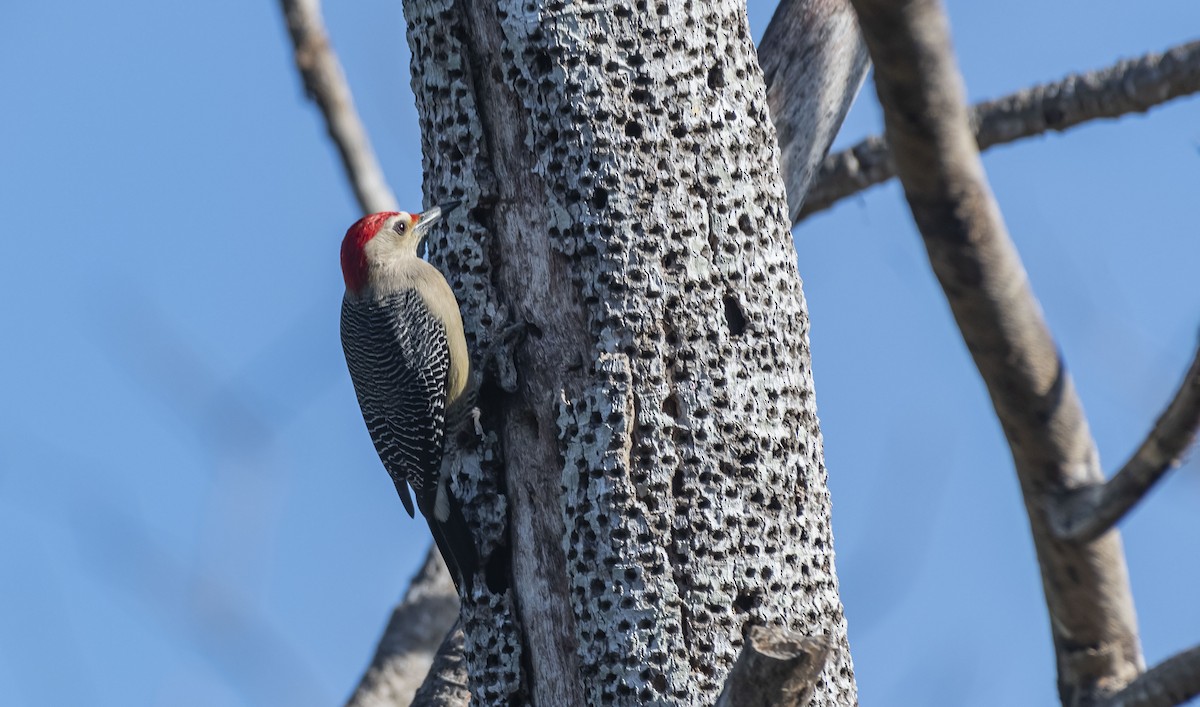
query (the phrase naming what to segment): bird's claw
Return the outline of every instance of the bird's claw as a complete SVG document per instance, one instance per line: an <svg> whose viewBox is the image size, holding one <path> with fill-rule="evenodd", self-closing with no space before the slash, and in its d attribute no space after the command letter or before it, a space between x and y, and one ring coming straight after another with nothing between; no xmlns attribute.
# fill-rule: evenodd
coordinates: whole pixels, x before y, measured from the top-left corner
<svg viewBox="0 0 1200 707"><path fill-rule="evenodd" d="M472 407L470 411L470 416L473 423L475 434L482 439L484 436L484 431L481 422L481 410L477 407Z"/></svg>

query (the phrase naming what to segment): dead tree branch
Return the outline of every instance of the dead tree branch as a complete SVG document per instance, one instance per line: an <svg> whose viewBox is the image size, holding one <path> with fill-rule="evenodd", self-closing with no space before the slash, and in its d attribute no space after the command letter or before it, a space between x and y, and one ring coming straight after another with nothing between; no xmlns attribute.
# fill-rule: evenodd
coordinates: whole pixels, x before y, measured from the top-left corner
<svg viewBox="0 0 1200 707"><path fill-rule="evenodd" d="M1010 446L1026 505L1039 562L1057 657L1060 695L1063 705L1085 704L1122 688L1141 674L1143 663L1121 541L1115 530L1084 546L1059 540L1052 529L1048 509L1065 491L1103 482L1095 445L1074 387L1045 322L986 179L969 121L962 82L951 51L948 22L937 0L853 0L875 68L875 81L897 170L934 271L943 288L964 339L985 382Z"/></svg>
<svg viewBox="0 0 1200 707"><path fill-rule="evenodd" d="M347 81L324 28L318 0L279 0L295 50L295 62L303 81L307 95L318 105L326 122L328 132L339 152L347 175L363 213L397 210L397 201L385 178L356 109Z"/></svg>
<svg viewBox="0 0 1200 707"><path fill-rule="evenodd" d="M830 651L829 641L823 637L811 637L784 629L756 626L751 628L739 656L730 673L716 707L804 707L810 703L814 684L824 667Z"/></svg>
<svg viewBox="0 0 1200 707"><path fill-rule="evenodd" d="M356 690L347 703L347 707L395 707L409 704L429 672L436 651L459 615L459 600L452 581L438 552L431 546L424 564L411 581L403 599L395 608L370 665Z"/></svg>
<svg viewBox="0 0 1200 707"><path fill-rule="evenodd" d="M848 0L781 0L757 50L767 89L767 102L777 134L782 172L787 192L789 219L795 223L818 168L827 153L867 74L869 58Z"/></svg>
<svg viewBox="0 0 1200 707"><path fill-rule="evenodd" d="M1200 695L1200 646L1196 646L1168 659L1148 671L1115 695L1098 703L1096 707L1176 707Z"/></svg>
<svg viewBox="0 0 1200 707"><path fill-rule="evenodd" d="M1065 539L1077 542L1089 542L1107 531L1129 512L1168 471L1178 465L1195 438L1200 427L1200 347L1173 400L1158 419L1150 433L1133 455L1112 479L1101 485L1081 489L1070 496L1060 511L1059 535Z"/></svg>
<svg viewBox="0 0 1200 707"><path fill-rule="evenodd" d="M1200 92L1200 39L1174 47L1162 53L1152 53L1137 59L1122 61L1108 68L1069 76L1059 81L1028 88L996 100L979 103L971 109L971 122L975 129L975 141L980 150L1053 131L1063 131L1093 120L1117 118L1132 113L1142 113L1171 100ZM895 171L883 136L872 136L851 148L829 156L823 162L802 209L792 223L798 223L812 214L828 208L838 201L894 177Z"/></svg>
<svg viewBox="0 0 1200 707"><path fill-rule="evenodd" d="M411 707L465 707L470 701L471 696L468 686L468 668L464 655L465 636L460 623L456 623L447 634L434 659L428 675L414 697Z"/></svg>

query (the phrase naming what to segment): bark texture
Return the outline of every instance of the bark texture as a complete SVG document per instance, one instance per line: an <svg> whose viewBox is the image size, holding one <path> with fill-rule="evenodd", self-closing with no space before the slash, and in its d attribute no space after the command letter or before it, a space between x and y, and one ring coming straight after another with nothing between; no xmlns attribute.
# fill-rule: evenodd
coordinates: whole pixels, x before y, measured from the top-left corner
<svg viewBox="0 0 1200 707"><path fill-rule="evenodd" d="M370 664L346 707L387 707L409 704L428 673L435 654L458 615L459 601L454 585L436 548L431 547L424 564L411 581L403 599L395 608Z"/></svg>
<svg viewBox="0 0 1200 707"><path fill-rule="evenodd" d="M869 55L860 35L854 11L847 0L781 0L760 44L758 54L767 89L767 101L776 128L789 206L789 221L797 221L810 186L867 74Z"/></svg>
<svg viewBox="0 0 1200 707"><path fill-rule="evenodd" d="M467 666L464 657L464 632L457 622L447 634L433 661L431 668L411 701L410 707L464 707L471 702ZM396 707L408 704L407 702L395 702Z"/></svg>
<svg viewBox="0 0 1200 707"><path fill-rule="evenodd" d="M1116 118L1133 113L1143 113L1169 101L1200 92L1200 41L1192 41L1171 48L1162 53L1152 53L1102 69L1070 75L1058 81L1034 86L1000 98L975 104L970 111L976 141L980 150L1053 131L1061 132L1095 120ZM838 201L894 177L896 172L883 136L872 136L843 151L825 158L812 189L795 222L830 207Z"/></svg>
<svg viewBox="0 0 1200 707"><path fill-rule="evenodd" d="M1134 454L1108 482L1080 490L1067 499L1059 510L1057 529L1060 536L1076 542L1089 542L1107 531L1126 515L1170 470L1178 465L1194 442L1200 427L1200 347L1184 379L1172 400Z"/></svg>
<svg viewBox="0 0 1200 707"><path fill-rule="evenodd" d="M1185 703L1200 695L1200 646L1196 646L1169 658L1145 673L1112 697L1099 702L1097 707L1174 707Z"/></svg>
<svg viewBox="0 0 1200 707"><path fill-rule="evenodd" d="M808 325L764 85L741 2L653 2L634 10L623 4L477 0L405 2L424 149L427 202L463 197L471 207L430 242L431 260L451 277L477 351L509 320L527 321L530 333L518 356L521 384L512 395L484 395L485 419L502 444L470 453L455 481L482 527L488 578L464 602L465 649L474 699L481 704L713 704L739 651L746 625L771 625L829 638L832 653L815 686L814 704L854 704L856 697L833 561L825 472L809 367ZM480 499L473 493L477 484L500 484L500 499Z"/></svg>
<svg viewBox="0 0 1200 707"><path fill-rule="evenodd" d="M1024 498L1039 561L1057 659L1061 704L1085 706L1124 687L1144 669L1121 538L1114 530L1085 545L1060 540L1052 528L1055 503L1076 489L1103 483L1098 456L1078 395L1046 324L988 184L969 124L962 82L951 51L948 24L938 0L853 0L876 69L875 81L898 174L933 267L965 341L987 388L1011 449Z"/></svg>
<svg viewBox="0 0 1200 707"><path fill-rule="evenodd" d="M813 684L823 668L828 652L828 645L824 638L808 637L782 630L755 626L749 631L741 653L730 673L716 707L804 707L811 702Z"/></svg>

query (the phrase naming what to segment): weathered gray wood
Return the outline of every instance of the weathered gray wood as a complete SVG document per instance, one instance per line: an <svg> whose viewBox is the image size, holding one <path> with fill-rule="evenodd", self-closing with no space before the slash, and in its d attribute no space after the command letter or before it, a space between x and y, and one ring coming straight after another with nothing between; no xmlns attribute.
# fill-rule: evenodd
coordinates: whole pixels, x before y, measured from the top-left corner
<svg viewBox="0 0 1200 707"><path fill-rule="evenodd" d="M506 0L407 0L405 7L422 132L427 201L462 197L472 206L430 242L431 259L451 277L473 339L481 343L509 319L528 321L531 331L519 354L520 388L510 397L484 396L485 427L500 434L500 449L479 453L479 471L460 474L456 485L482 515L492 580L463 603L472 695L481 704L712 704L739 650L744 623L771 624L829 636L832 656L816 684L814 704L854 704L855 690L834 571L828 495L809 364L807 321L763 81L741 2L659 2L643 7ZM500 474L502 514L472 489Z"/></svg>
<svg viewBox="0 0 1200 707"><path fill-rule="evenodd" d="M332 48L321 17L319 0L279 0L294 47L294 58L307 94L321 110L329 135L339 152L347 178L364 213L397 210L397 201L384 176L354 103L352 95L336 55Z"/></svg>
<svg viewBox="0 0 1200 707"><path fill-rule="evenodd" d="M409 704L428 673L435 653L458 616L459 600L452 580L436 548L431 547L424 564L411 581L402 600L396 606L370 664L346 707L395 707Z"/></svg>
<svg viewBox="0 0 1200 707"><path fill-rule="evenodd" d="M970 110L976 141L980 150L1053 131L1064 131L1089 122L1144 112L1172 100L1200 92L1200 41L1192 41L1171 48L1166 51L1119 62L1106 68L1068 76L1058 81L1030 87L1000 98L979 103ZM894 177L895 171L883 136L872 136L824 160L796 222L831 206L838 201Z"/></svg>
<svg viewBox="0 0 1200 707"><path fill-rule="evenodd" d="M853 0L875 67L875 81L898 174L934 270L988 391L1012 452L1038 556L1057 658L1060 697L1063 705L1086 705L1132 681L1144 667L1121 540L1114 530L1085 545L1059 540L1052 528L1054 501L1073 489L1104 482L1097 454L1079 398L1040 310L988 184L969 123L962 83L952 54L946 17L938 0Z"/></svg>
<svg viewBox="0 0 1200 707"><path fill-rule="evenodd" d="M1055 526L1060 537L1076 542L1089 542L1108 530L1130 511L1169 470L1178 465L1195 440L1200 423L1200 349L1198 349L1180 387L1139 448L1115 475L1105 483L1080 489L1068 496L1057 510Z"/></svg>
<svg viewBox="0 0 1200 707"><path fill-rule="evenodd" d="M1095 707L1173 707L1184 704L1200 695L1200 646L1195 646L1169 658L1140 676L1122 690L1108 698L1099 701Z"/></svg>
<svg viewBox="0 0 1200 707"><path fill-rule="evenodd" d="M456 623L446 635L435 657L427 676L413 697L410 707L464 707L470 703L471 695L469 687L467 663L464 657L464 633L460 624ZM389 703L395 707L404 707L408 702Z"/></svg>
<svg viewBox="0 0 1200 707"><path fill-rule="evenodd" d="M716 707L804 707L810 703L816 679L823 668L829 653L828 641L821 637L811 637L781 629L756 626L751 628L737 660L729 675Z"/></svg>
<svg viewBox="0 0 1200 707"><path fill-rule="evenodd" d="M787 191L790 221L797 221L810 186L868 72L869 56L858 29L854 11L847 0L781 0L758 48L759 59L767 89L767 101L778 136L782 171Z"/></svg>

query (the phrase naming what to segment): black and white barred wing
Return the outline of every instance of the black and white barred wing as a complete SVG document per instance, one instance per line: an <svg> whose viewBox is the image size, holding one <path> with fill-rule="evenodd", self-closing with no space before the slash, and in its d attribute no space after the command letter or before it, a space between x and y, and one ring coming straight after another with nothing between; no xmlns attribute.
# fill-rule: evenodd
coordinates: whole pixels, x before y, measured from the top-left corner
<svg viewBox="0 0 1200 707"><path fill-rule="evenodd" d="M450 357L444 325L433 316L417 292L409 290L378 301L342 301L341 335L348 367L368 430L383 464L392 477L407 512L413 516L413 504L405 484L412 485L423 513L430 514L437 489L445 424L444 418Z"/></svg>

